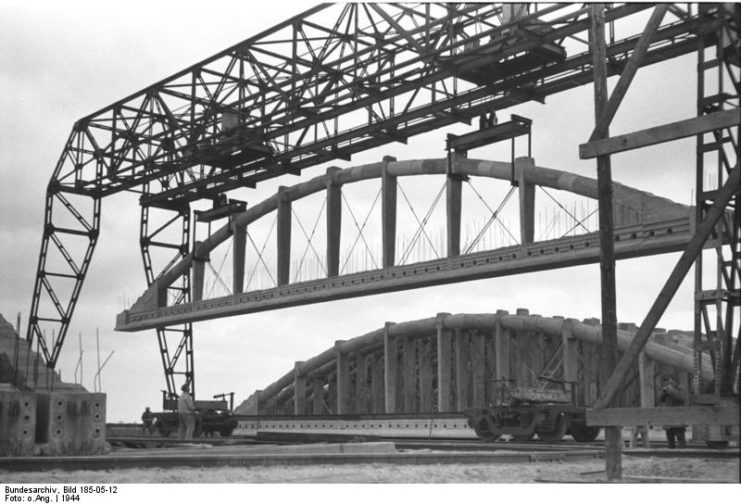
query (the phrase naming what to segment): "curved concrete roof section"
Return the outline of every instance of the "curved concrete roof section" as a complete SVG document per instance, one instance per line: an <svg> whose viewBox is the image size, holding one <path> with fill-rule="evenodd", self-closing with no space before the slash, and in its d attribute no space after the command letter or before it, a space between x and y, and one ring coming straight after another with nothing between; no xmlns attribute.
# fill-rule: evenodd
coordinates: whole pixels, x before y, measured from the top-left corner
<svg viewBox="0 0 741 504"><path fill-rule="evenodd" d="M447 173L447 158L397 161L385 157L384 161L342 169L330 166L325 174L289 187L281 187L278 193L232 217L232 223L223 225L206 239L194 245L194 251L174 265L160 276L135 303L132 309L146 309L156 302L157 291L172 284L175 280L187 272L194 257L207 257L208 253L232 236L232 225L245 226L276 210L279 197L295 201L324 190L331 183L340 185L381 178L384 170L390 175L398 177L426 175L443 175ZM690 207L617 183L613 183L613 196L616 207L623 210L615 212L615 225L645 223L690 216ZM597 180L567 172L538 166L526 166L522 175L522 166L517 166L515 176L535 185L569 192L597 200ZM478 160L456 157L452 167L453 173L475 177L484 177L509 181L512 176L512 164L508 162Z"/></svg>
<svg viewBox="0 0 741 504"><path fill-rule="evenodd" d="M435 317L398 323L387 323L384 327L336 344L340 347L334 346L304 361L296 363L295 367L274 382L250 396L262 402L278 396L285 397L291 394L296 374L303 375L330 373L336 364L336 357L338 350L343 354L378 351L382 351L386 331L390 337L418 338L423 337L435 337L437 329L464 330L478 330L484 332L493 332L498 323L505 329L530 331L556 337L561 337L565 321L570 323L573 337L589 344L602 345L602 327L596 319L579 321L558 316L548 317L526 314L527 310L517 309L518 314L509 314L505 311L500 311L494 314L439 314ZM661 364L669 366L681 371L694 373L694 361L692 349L686 346L649 341L644 348L646 356ZM618 347L622 352L627 349L637 329L634 324L620 324L618 331ZM703 380L710 383L713 379L712 365L709 356L703 354Z"/></svg>

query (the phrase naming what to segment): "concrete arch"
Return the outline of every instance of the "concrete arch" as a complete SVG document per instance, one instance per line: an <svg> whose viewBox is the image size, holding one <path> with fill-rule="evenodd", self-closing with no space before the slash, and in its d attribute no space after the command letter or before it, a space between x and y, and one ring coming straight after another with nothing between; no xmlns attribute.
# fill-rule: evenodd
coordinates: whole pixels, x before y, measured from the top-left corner
<svg viewBox="0 0 741 504"><path fill-rule="evenodd" d="M132 311L144 311L163 306L160 293L199 262L198 258L207 258L210 252L233 236L236 230L244 230L246 226L275 211L290 220L290 203L322 191L328 191L328 198L332 198L337 209L339 204L339 190L344 185L373 179L394 182L399 177L449 174L448 159L432 159L399 161L385 157L383 161L344 169L330 167L325 174L289 187L280 187L277 193L240 213L233 215L228 223L222 226L203 241L195 244L193 252L162 273L132 307ZM518 158L514 165L514 175L520 187L520 211L523 221L530 220L530 235L532 235L533 193L535 185L570 192L592 199L597 199L597 180L558 170L536 166L531 158ZM642 224L689 217L689 207L618 183L613 183L614 193L616 224ZM450 172L458 177L448 177L448 182L460 194L460 176L481 177L510 181L513 174L513 164L504 162L479 160L455 157L450 166ZM278 276L287 284L287 265L290 260L290 250L281 254L281 249L287 249L279 245ZM334 253L335 261L339 260L339 240L335 239L332 246L328 244L327 257ZM387 255L388 244L384 243L384 267L393 265L393 249ZM393 219L395 219L395 190L384 189L384 199L393 200ZM457 246L453 245L449 229L449 255L459 255ZM521 224L523 243L527 242L528 224ZM328 214L328 229L339 227L331 221L331 210ZM290 249L290 222L287 227L287 248ZM235 293L242 292L239 282L235 280ZM279 243L286 230L281 230L279 225ZM460 211L458 207L457 220L460 229ZM393 243L393 237L383 240ZM286 272L281 273L281 264ZM396 231L393 225L392 236ZM195 295L197 301L201 296Z"/></svg>
<svg viewBox="0 0 741 504"><path fill-rule="evenodd" d="M381 328L345 341L340 341L320 354L295 364L294 368L266 387L253 393L236 411L242 414L319 414L414 413L458 411L470 407L481 407L493 401L497 389L486 385L505 378L519 386L537 386L539 377L544 375L567 383L579 404L589 406L596 398L599 385L598 348L601 343L601 327L596 319L581 321L559 317L542 317L519 308L514 315L504 311L487 314L439 314L435 317L398 323L387 323ZM645 348L640 369L636 369L624 392L624 406L653 406L655 393L660 385L660 375L671 372L684 382L694 370L691 335L675 331L657 330ZM624 352L637 329L634 324L619 324L618 349ZM712 366L705 355L703 380L712 380Z"/></svg>

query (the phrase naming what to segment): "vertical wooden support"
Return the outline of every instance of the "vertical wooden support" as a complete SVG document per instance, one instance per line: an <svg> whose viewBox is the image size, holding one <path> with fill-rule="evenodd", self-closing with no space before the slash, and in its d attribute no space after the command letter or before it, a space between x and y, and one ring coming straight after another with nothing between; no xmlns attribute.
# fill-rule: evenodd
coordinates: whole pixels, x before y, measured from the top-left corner
<svg viewBox="0 0 741 504"><path fill-rule="evenodd" d="M403 413L409 413L414 412L416 408L417 391L416 386L416 368L415 347L414 343L408 335L405 335L402 340L403 367L402 371L403 375Z"/></svg>
<svg viewBox="0 0 741 504"><path fill-rule="evenodd" d="M640 406L643 408L652 408L656 406L655 387L655 364L654 360L650 358L642 351L639 355L638 361L639 367L640 395Z"/></svg>
<svg viewBox="0 0 741 504"><path fill-rule="evenodd" d="M485 357L485 337L480 331L473 331L471 337L471 364L472 394L473 406L483 408L487 406L486 401L486 380Z"/></svg>
<svg viewBox="0 0 741 504"><path fill-rule="evenodd" d="M575 321L572 319L564 319L561 332L562 336L563 362L563 379L573 398L576 399L577 395L578 371L578 354L579 348L578 341L573 334L573 325Z"/></svg>
<svg viewBox="0 0 741 504"><path fill-rule="evenodd" d="M439 412L446 412L452 410L451 371L452 356L450 331L444 328L444 320L448 313L438 313L436 322L437 338L437 389L438 397L437 404Z"/></svg>
<svg viewBox="0 0 741 504"><path fill-rule="evenodd" d="M614 243L613 196L610 155L597 157L600 255L602 322L602 338L600 366L603 382L607 381L615 369L618 357ZM595 123L599 122L601 116L606 107L608 98L607 79L607 60L605 40L605 25L604 4L598 3L590 6L590 21L589 38L593 59L595 115ZM606 458L606 473L608 480L620 479L622 475L621 453L622 449L622 434L619 426L605 428ZM602 132L605 137L609 136L609 129L605 127ZM612 407L614 401L607 404Z"/></svg>
<svg viewBox="0 0 741 504"><path fill-rule="evenodd" d="M468 365L469 353L468 336L467 332L456 330L454 338L455 354L455 369L456 391L456 402L457 410L461 411L469 407L468 398L469 370Z"/></svg>
<svg viewBox="0 0 741 504"><path fill-rule="evenodd" d="M234 294L242 293L244 288L245 262L246 236L246 226L240 226L233 222L231 223L232 235L232 240L233 280L233 285L232 290Z"/></svg>
<svg viewBox="0 0 741 504"><path fill-rule="evenodd" d="M290 281L290 262L291 240L291 225L292 219L291 202L285 193L286 187L280 186L276 195L277 201L277 280L278 286L287 285Z"/></svg>
<svg viewBox="0 0 741 504"><path fill-rule="evenodd" d="M446 205L447 227L447 253L448 257L455 257L460 255L461 217L462 189L462 185L463 177L454 173L455 161L456 154L452 152L450 156L451 170L447 175L446 184Z"/></svg>
<svg viewBox="0 0 741 504"><path fill-rule="evenodd" d="M535 188L535 185L528 181L528 171L534 169L534 159L527 157L521 157L515 159L514 163L518 181L521 244L528 244L533 243L534 239Z"/></svg>
<svg viewBox="0 0 741 504"><path fill-rule="evenodd" d="M324 388L325 378L318 376L313 376L311 382L313 394L312 411L313 415L319 415L323 414L328 413L324 408Z"/></svg>
<svg viewBox="0 0 741 504"><path fill-rule="evenodd" d="M431 412L433 409L433 381L432 354L433 340L429 337L418 339L419 369L419 389L420 405L419 410L423 412Z"/></svg>
<svg viewBox="0 0 741 504"><path fill-rule="evenodd" d="M495 326L494 340L496 364L495 363L496 375L495 390L498 385L502 384L501 380L509 380L511 376L510 367L511 340L509 330L504 328L501 322L501 316L509 314L504 310L498 310Z"/></svg>
<svg viewBox="0 0 741 504"><path fill-rule="evenodd" d="M192 262L192 292L191 294L193 302L202 300L203 298L204 280L205 260L194 258Z"/></svg>
<svg viewBox="0 0 741 504"><path fill-rule="evenodd" d="M382 257L382 263L384 268L393 266L395 262L396 224L397 202L397 177L388 174L388 164L397 160L389 156L383 157L382 172Z"/></svg>
<svg viewBox="0 0 741 504"><path fill-rule="evenodd" d="M344 341L339 340L335 342L336 367L337 375L336 394L337 392L336 409L338 415L349 413L350 384L349 367L349 356L341 351L341 346Z"/></svg>
<svg viewBox="0 0 741 504"><path fill-rule="evenodd" d="M397 339L389 334L389 327L394 324L391 322L386 322L384 328L384 385L385 413L396 413L396 387L398 368Z"/></svg>
<svg viewBox="0 0 741 504"><path fill-rule="evenodd" d="M380 414L385 412L384 392L384 376L383 357L376 354L372 356L371 381L371 413L376 414Z"/></svg>
<svg viewBox="0 0 741 504"><path fill-rule="evenodd" d="M328 277L333 277L339 274L341 232L342 202L342 193L341 185L335 180L335 174L343 170L337 167L329 167L326 172L328 177L327 190L327 206L326 210L327 222L327 247L326 251L327 269Z"/></svg>
<svg viewBox="0 0 741 504"><path fill-rule="evenodd" d="M296 361L294 367L294 399L293 403L294 407L293 415L304 415L306 412L306 376L301 371L301 367L304 362Z"/></svg>

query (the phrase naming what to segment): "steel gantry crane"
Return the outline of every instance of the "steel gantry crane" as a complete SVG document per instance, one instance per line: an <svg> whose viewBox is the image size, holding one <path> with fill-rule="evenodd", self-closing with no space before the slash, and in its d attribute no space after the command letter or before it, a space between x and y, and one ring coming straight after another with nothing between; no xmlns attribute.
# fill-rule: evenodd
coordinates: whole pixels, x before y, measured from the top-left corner
<svg viewBox="0 0 741 504"><path fill-rule="evenodd" d="M49 367L55 367L101 230L101 199L123 191L138 193L141 210L140 245L148 284L168 269L154 267L152 251L170 251L172 264L192 252L192 203L205 199L229 205L223 198L229 191L302 170L333 159L348 159L355 153L457 123L467 123L484 113L535 100L591 82L593 65L586 33L590 24L588 6L577 4L534 4L532 10L500 4L384 4L321 4L75 122L47 188L45 222L27 335L29 345L35 338ZM723 18L723 12L702 15L672 4L641 59L644 66L698 50L702 28ZM169 393L174 391L176 374L193 383L193 339L191 323L156 329ZM606 46L609 76L622 72L639 40L640 30L622 38L611 37ZM189 303L191 290L188 272L160 294L168 304ZM611 4L604 14L608 24L642 14L651 4ZM153 213L165 215L163 226L153 226ZM75 249L68 243L78 239Z"/></svg>

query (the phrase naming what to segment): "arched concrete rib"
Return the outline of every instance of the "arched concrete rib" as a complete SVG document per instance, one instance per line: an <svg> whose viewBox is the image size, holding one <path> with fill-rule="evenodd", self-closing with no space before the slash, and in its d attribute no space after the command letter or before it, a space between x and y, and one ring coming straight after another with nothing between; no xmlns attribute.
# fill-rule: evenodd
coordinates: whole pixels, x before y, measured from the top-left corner
<svg viewBox="0 0 741 504"><path fill-rule="evenodd" d="M290 187L282 188L281 196L292 202L325 190L330 182L340 185L381 178L384 163L389 175L399 177L426 175L444 175L447 171L447 159L433 159L379 162L343 169L329 169L328 173ZM133 310L156 306L157 292L167 287L190 269L194 257L207 257L212 250L230 238L233 226L246 226L277 209L278 193L232 217L232 223L224 225L203 241L195 244L194 251L182 259L161 275L142 295L133 306ZM637 222L645 223L659 221L663 219L690 216L690 207L617 183L613 183L614 200L616 205L625 208L636 217ZM534 166L524 172L524 180L538 186L571 192L588 198L597 199L597 180L550 168ZM476 160L457 157L454 162L453 171L458 174L476 177L484 177L510 181L512 174L512 164L507 162ZM519 179L519 172L514 176Z"/></svg>
<svg viewBox="0 0 741 504"><path fill-rule="evenodd" d="M531 331L561 338L564 323L567 319L571 324L572 335L579 340L599 346L602 340L601 327L598 323L594 324L561 317L543 317L536 315L497 314L441 314L435 317L392 324L340 343L340 351L344 354L375 351L383 347L384 335L387 330L389 336L410 338L435 337L437 328L457 330L477 330L490 333L494 331L498 322L503 328L516 331ZM296 367L257 393L259 402L263 403L275 398L280 402L292 396L295 375L327 374L335 365L337 350L334 346L305 361L297 363ZM685 372L694 372L694 359L690 348L685 351L655 342L648 342L644 349L647 356L657 362ZM623 351L629 346L636 329L618 329L618 348ZM713 378L711 362L709 356L703 355L703 380L710 383Z"/></svg>

